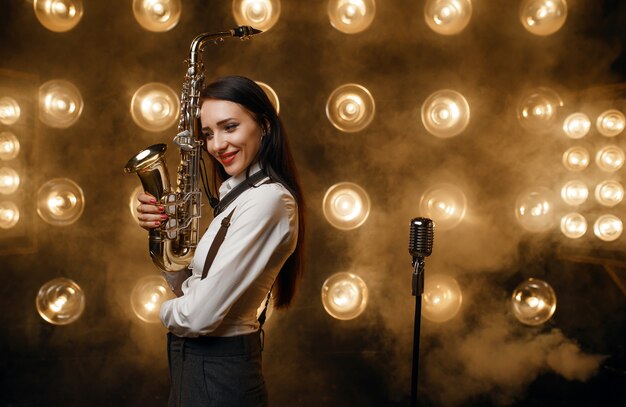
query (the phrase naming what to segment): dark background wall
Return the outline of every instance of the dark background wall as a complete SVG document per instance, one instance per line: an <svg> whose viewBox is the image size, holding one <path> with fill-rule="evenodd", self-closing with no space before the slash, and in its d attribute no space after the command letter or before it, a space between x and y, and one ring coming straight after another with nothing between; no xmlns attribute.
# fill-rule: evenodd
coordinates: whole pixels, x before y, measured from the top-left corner
<svg viewBox="0 0 626 407"><path fill-rule="evenodd" d="M569 110L596 101L579 99L585 89L623 84L626 76L626 3L618 1L570 0L567 24L551 37L535 37L523 29L517 17L518 2L475 2L472 22L459 36L439 37L424 24L422 1L379 1L373 26L362 34L346 35L329 26L325 2L284 0L278 24L254 40L207 47L204 57L207 78L236 73L267 83L276 91L305 189L309 217L307 269L298 300L289 312L273 314L267 325L264 367L273 406L407 405L409 399L414 299L411 295L411 265L406 249L409 219L419 215L419 195L434 182L454 182L468 195L468 214L459 227L436 234L435 251L427 261L426 272L452 274L459 282L465 296L460 314L444 325L422 320L420 395L422 406L618 406L626 404L625 318L626 297L603 265L609 259L618 278L624 279L624 237L603 246L589 232L580 242L566 242L558 231L528 235L516 224L513 210L517 194L526 186L539 184L557 188L564 175L560 160L564 143L561 136L528 134L516 123L515 108L522 91L529 86L550 86L560 91ZM198 33L219 31L236 26L228 1L184 1L181 22L167 33L149 33L135 22L129 2L87 2L80 25L66 33L53 33L39 24L28 1L3 1L0 17L0 69L11 71L26 100L36 106L37 86L53 78L68 79L80 89L86 105L79 121L69 129L54 129L37 122L34 107L24 115L33 127L25 196L31 206L37 186L53 177L70 177L84 189L86 206L80 221L68 227L53 227L39 220L34 210L23 215L33 231L26 251L22 241L0 257L1 403L7 406L62 405L164 405L169 392L164 329L158 324L147 324L134 317L128 300L137 279L156 273L147 254L146 233L135 225L128 211L128 200L139 179L122 171L127 160L142 147L159 142L170 143L171 171L178 160L171 141L175 128L157 134L144 131L133 122L128 110L133 92L145 82L161 82L180 90L190 41ZM429 94L441 88L453 88L466 96L473 112L469 126L463 134L447 141L430 136L419 121L419 108ZM335 87L352 81L368 88L376 100L376 117L369 127L358 133L341 133L330 124L324 113L326 99ZM60 276L71 278L83 288L87 303L83 316L73 324L53 327L38 316L34 299L42 283ZM327 277L342 270L358 273L370 288L370 302L361 317L347 322L330 318L320 303L320 288ZM335 229L324 220L321 203L326 189L340 181L355 182L367 190L372 201L371 215L363 226L350 232ZM508 312L508 297L516 285L528 277L542 278L551 284L559 298L556 314L547 324L532 328L520 325ZM625 111L624 95L613 99L615 108ZM0 231L4 247L12 247L6 231ZM587 262L571 261L571 254L587 256ZM624 216L623 202L612 212Z"/></svg>

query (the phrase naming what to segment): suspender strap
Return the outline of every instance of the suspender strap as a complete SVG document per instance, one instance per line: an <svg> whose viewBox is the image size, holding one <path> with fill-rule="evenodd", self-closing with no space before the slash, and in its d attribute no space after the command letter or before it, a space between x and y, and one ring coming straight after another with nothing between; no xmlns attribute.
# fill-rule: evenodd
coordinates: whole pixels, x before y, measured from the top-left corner
<svg viewBox="0 0 626 407"><path fill-rule="evenodd" d="M214 216L216 216L222 212L228 206L242 193L249 188L253 186L265 178L268 178L268 175L263 171L259 171L252 175L246 180L242 182L234 188L220 200L218 204L214 208Z"/></svg>
<svg viewBox="0 0 626 407"><path fill-rule="evenodd" d="M233 209L222 221L220 228L217 233L209 249L202 273L201 279L204 279L207 275L210 268L216 256L219 249L225 238L227 230L230 225L230 220L236 208Z"/></svg>

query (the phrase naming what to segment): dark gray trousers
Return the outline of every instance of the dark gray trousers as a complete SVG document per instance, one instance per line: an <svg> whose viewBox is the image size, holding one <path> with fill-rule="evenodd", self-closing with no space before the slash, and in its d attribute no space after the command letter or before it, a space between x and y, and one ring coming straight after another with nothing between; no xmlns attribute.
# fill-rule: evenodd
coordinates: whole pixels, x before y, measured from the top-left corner
<svg viewBox="0 0 626 407"><path fill-rule="evenodd" d="M202 406L219 407L266 407L268 403L267 391L262 373L261 342L260 331L252 334L232 337L214 337L180 338L168 332L168 357L171 385L168 407L198 407Z"/></svg>

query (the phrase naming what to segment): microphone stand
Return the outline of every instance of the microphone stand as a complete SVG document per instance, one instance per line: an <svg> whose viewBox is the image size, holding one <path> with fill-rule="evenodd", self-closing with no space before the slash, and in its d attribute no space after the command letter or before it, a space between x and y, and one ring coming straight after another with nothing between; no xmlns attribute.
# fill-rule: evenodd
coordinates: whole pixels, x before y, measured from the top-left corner
<svg viewBox="0 0 626 407"><path fill-rule="evenodd" d="M412 260L414 270L412 276L412 295L416 297L415 302L414 331L412 368L411 389L411 407L417 407L417 390L418 378L419 356L420 331L422 296L424 289L424 257L418 256Z"/></svg>

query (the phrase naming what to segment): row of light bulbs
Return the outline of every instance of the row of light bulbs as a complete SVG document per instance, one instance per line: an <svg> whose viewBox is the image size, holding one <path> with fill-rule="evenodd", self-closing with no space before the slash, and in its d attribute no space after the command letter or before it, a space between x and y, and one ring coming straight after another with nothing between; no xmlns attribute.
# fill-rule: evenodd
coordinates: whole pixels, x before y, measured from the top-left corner
<svg viewBox="0 0 626 407"><path fill-rule="evenodd" d="M519 9L519 18L524 28L532 34L543 36L550 35L558 31L565 23L567 16L567 0L522 0ZM442 35L455 35L464 30L469 24L472 14L472 0L426 0L424 7L424 18L427 25L435 32ZM376 11L375 0L328 0L327 11L331 26L344 33L351 34L359 33L369 28L375 17ZM137 22L147 31L160 32L169 31L178 24L182 11L181 0L133 0L132 9ZM60 32L69 31L79 23L83 14L83 0L33 0L34 8L36 16L42 25L51 31ZM278 21L281 11L281 0L232 0L232 14L239 25L248 25L264 31L271 29Z"/></svg>

